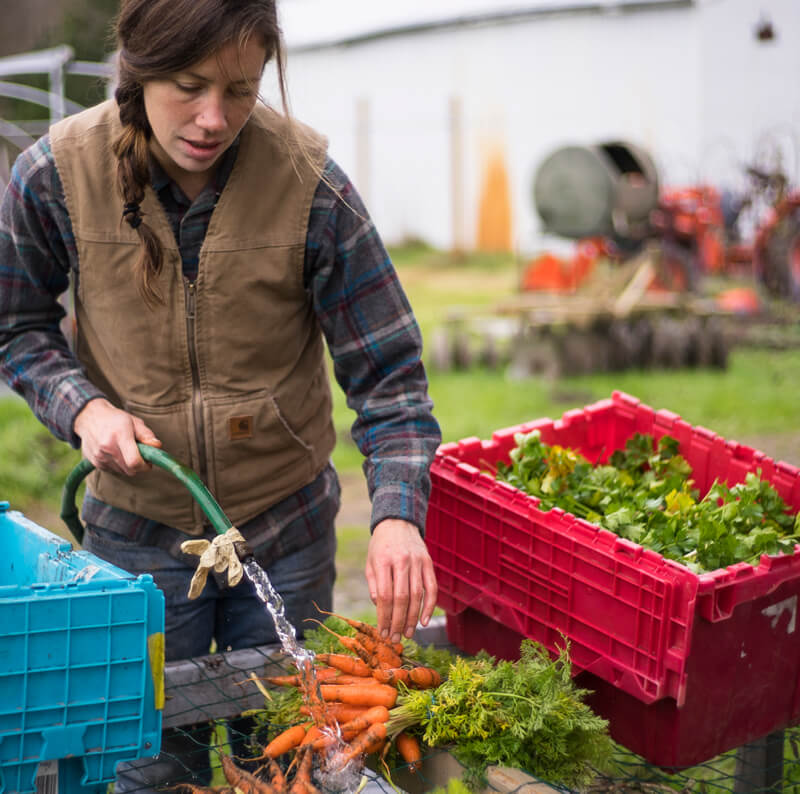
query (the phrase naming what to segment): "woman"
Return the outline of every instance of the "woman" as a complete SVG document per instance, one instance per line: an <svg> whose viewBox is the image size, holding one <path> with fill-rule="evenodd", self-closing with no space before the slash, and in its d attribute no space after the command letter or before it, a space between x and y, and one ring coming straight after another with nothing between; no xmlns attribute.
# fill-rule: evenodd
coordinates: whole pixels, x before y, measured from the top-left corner
<svg viewBox="0 0 800 794"><path fill-rule="evenodd" d="M204 655L212 644L233 649L275 642L274 625L247 581L230 590L211 580L196 601L186 597L196 561L179 550L186 537L213 536L197 506L180 483L142 461L136 442L159 446L199 472L284 599L288 618L302 634L303 620L332 607L338 481L329 457L335 443L322 337L328 344L337 378L357 416L351 432L362 453L373 508L365 573L381 631L394 639L412 634L418 619L427 624L437 598L433 567L421 536L429 491L429 465L440 437L427 394L419 331L384 247L348 179L326 153L324 137L288 117L281 40L274 0L123 0L116 26L119 60L118 86L113 100L60 122L18 159L0 209L0 366L7 380L58 438L71 442L95 467L84 502L85 548L132 573L151 572L166 596L166 651L168 660ZM186 757L179 737L165 738L161 761L129 764L118 774L117 791L144 790L177 779L173 761ZM256 102L262 71L269 61L277 64L283 114ZM57 298L72 282L78 331L73 352L58 329L63 313Z"/></svg>

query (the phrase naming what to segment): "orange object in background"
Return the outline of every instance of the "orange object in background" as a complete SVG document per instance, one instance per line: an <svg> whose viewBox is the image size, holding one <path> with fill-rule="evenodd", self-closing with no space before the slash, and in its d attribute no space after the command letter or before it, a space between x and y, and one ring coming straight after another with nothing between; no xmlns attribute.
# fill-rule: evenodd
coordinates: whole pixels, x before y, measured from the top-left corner
<svg viewBox="0 0 800 794"><path fill-rule="evenodd" d="M602 238L588 238L578 242L575 253L571 259L565 259L548 252L541 254L530 261L525 268L522 278L521 289L525 291L574 291L586 280L593 270L597 259L610 254L608 241Z"/></svg>
<svg viewBox="0 0 800 794"><path fill-rule="evenodd" d="M740 287L736 288L732 288L722 292L716 296L715 301L719 308L738 314L750 315L759 313L762 309L762 303L757 293L754 289L747 287Z"/></svg>
<svg viewBox="0 0 800 794"><path fill-rule="evenodd" d="M477 246L478 250L494 252L510 252L512 248L512 218L510 184L505 158L500 151L496 150L490 155L486 164L480 198L479 207Z"/></svg>
<svg viewBox="0 0 800 794"><path fill-rule="evenodd" d="M521 288L525 291L535 291L539 290L552 291L562 291L570 288L569 262L548 252L546 252L530 260L523 274Z"/></svg>

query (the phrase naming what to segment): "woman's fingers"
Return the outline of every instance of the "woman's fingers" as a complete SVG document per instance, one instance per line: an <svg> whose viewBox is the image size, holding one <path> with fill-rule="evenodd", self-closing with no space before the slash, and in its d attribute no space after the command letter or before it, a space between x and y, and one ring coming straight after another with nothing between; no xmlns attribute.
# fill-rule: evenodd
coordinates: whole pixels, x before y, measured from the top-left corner
<svg viewBox="0 0 800 794"><path fill-rule="evenodd" d="M114 406L105 399L99 398L87 403L75 419L74 426L75 433L81 438L81 447L83 455L98 469L128 475L132 475L148 469L150 465L144 461L138 449L137 441L160 447L160 442L150 429L138 418Z"/></svg>
<svg viewBox="0 0 800 794"><path fill-rule="evenodd" d="M423 603L420 617L420 621L423 626L427 626L432 616L438 597L438 586L432 560L428 554L428 559L422 567L423 591Z"/></svg>
<svg viewBox="0 0 800 794"><path fill-rule="evenodd" d="M367 557L366 574L371 598L376 605L377 615L377 626L381 633L397 642L403 634L411 638L419 620L427 623L435 605L437 589L433 565L423 540L417 528L408 522L394 519L386 519L376 526L371 539Z"/></svg>

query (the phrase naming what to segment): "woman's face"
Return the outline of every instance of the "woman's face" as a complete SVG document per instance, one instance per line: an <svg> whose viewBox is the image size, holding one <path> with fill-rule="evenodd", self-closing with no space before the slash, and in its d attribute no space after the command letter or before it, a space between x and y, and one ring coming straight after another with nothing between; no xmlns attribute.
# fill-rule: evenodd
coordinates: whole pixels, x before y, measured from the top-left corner
<svg viewBox="0 0 800 794"><path fill-rule="evenodd" d="M254 107L265 58L265 47L256 39L250 39L243 49L231 42L209 58L171 76L144 82L143 93L146 113L153 132L151 151L171 178L175 180L191 199L195 198L210 180L220 157L235 139L247 120Z"/></svg>

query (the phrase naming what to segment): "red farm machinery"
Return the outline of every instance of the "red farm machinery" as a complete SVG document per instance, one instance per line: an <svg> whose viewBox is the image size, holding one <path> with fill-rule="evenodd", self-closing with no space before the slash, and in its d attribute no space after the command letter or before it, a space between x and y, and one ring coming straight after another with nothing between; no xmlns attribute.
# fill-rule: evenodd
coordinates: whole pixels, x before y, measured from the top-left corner
<svg viewBox="0 0 800 794"><path fill-rule="evenodd" d="M783 172L745 167L747 189L736 195L705 184L673 188L662 187L654 161L646 151L631 144L617 141L593 146L565 146L554 151L538 166L533 185L533 202L546 233L571 244L571 253L565 256L546 251L526 261L521 267L518 296L493 310L491 319L456 314L434 341L433 365L441 368L465 366L482 358L487 365L510 363L513 375L560 375L637 367L726 366L730 344L776 336L762 329L785 326L787 317L795 322L800 305L800 191L792 189ZM504 338L488 338L500 326Z"/></svg>

